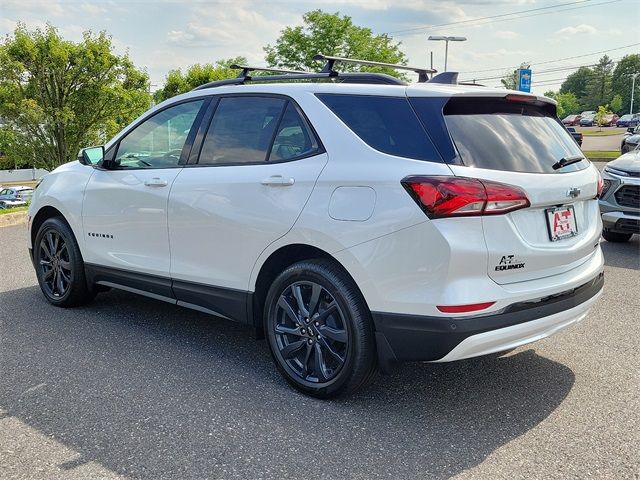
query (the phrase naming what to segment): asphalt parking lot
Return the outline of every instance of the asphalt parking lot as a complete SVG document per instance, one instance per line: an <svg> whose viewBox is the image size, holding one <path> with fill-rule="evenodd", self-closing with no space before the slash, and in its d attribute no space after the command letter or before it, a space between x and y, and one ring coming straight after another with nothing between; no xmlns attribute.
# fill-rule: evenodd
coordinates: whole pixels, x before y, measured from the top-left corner
<svg viewBox="0 0 640 480"><path fill-rule="evenodd" d="M640 478L640 241L637 235L627 244L602 243L606 260L606 292L589 316L576 327L500 358L488 357L448 364L410 364L377 379L373 387L354 397L331 402L312 400L291 390L274 370L265 343L255 340L247 328L199 313L117 291L102 294L91 305L66 311L48 305L38 289L25 247L25 226L0 228L0 479L98 478L358 478L616 478Z"/></svg>

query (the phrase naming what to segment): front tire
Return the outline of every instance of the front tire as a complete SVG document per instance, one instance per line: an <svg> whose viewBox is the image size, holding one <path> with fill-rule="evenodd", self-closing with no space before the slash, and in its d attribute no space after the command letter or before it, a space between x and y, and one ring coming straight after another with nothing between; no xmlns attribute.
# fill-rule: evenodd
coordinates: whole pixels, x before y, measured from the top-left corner
<svg viewBox="0 0 640 480"><path fill-rule="evenodd" d="M370 313L359 290L351 278L334 262L324 259L299 262L289 267L278 276L269 290L265 304L265 328L271 353L278 370L292 386L306 394L320 398L329 398L352 392L363 387L372 380L376 370L376 359L374 337Z"/></svg>
<svg viewBox="0 0 640 480"><path fill-rule="evenodd" d="M46 299L53 305L63 307L72 307L81 305L95 298L95 292L88 288L84 267L84 263L76 239L69 225L61 217L54 217L43 222L39 229L33 246L34 264L39 285Z"/></svg>
<svg viewBox="0 0 640 480"><path fill-rule="evenodd" d="M629 233L623 233L610 231L605 229L602 233L603 238L609 242L619 243L623 243L629 241L633 234Z"/></svg>

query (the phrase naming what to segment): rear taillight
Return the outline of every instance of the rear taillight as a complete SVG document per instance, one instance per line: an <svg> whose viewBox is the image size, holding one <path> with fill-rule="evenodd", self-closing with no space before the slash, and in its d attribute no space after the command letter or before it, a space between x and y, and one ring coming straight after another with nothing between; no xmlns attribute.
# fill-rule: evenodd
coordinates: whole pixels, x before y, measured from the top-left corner
<svg viewBox="0 0 640 480"><path fill-rule="evenodd" d="M461 177L433 177L411 176L403 179L402 184L405 188L427 215L431 219L462 216L494 215L508 213L531 205L523 190L518 187L490 181Z"/></svg>
<svg viewBox="0 0 640 480"><path fill-rule="evenodd" d="M601 198L604 192L603 193L604 187L604 182L601 174L598 171L597 186L597 198Z"/></svg>

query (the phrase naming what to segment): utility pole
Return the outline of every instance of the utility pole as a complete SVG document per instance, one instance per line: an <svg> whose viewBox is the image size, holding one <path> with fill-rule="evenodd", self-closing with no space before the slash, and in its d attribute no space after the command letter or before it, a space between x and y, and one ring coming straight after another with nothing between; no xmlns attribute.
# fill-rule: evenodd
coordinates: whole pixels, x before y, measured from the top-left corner
<svg viewBox="0 0 640 480"><path fill-rule="evenodd" d="M633 73L635 74L631 74L632 80L631 98L630 107L630 114L633 114L634 95L635 87L635 82L636 78L640 73Z"/></svg>

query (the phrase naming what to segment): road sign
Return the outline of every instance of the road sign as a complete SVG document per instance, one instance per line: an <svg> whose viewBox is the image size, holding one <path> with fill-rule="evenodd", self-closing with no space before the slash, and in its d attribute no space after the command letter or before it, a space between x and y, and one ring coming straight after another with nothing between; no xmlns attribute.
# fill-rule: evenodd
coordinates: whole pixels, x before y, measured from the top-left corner
<svg viewBox="0 0 640 480"><path fill-rule="evenodd" d="M532 74L530 69L518 69L518 91L529 92L531 91L531 80Z"/></svg>

